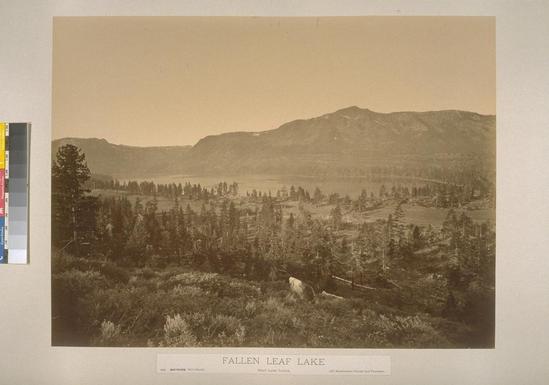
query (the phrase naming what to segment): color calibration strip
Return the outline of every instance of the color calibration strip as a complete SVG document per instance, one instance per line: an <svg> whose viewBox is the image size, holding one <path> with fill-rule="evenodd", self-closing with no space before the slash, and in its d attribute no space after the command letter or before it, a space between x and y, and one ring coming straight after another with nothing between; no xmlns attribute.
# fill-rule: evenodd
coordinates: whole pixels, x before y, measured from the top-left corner
<svg viewBox="0 0 549 385"><path fill-rule="evenodd" d="M28 264L28 183L30 132L30 123L0 123L0 256L0 263L17 264Z"/></svg>

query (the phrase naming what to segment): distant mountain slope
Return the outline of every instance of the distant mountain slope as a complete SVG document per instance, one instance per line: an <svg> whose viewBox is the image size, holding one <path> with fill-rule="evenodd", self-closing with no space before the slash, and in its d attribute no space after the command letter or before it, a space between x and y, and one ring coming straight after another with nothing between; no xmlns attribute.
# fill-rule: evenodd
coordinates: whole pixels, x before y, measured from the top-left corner
<svg viewBox="0 0 549 385"><path fill-rule="evenodd" d="M180 166L185 162L186 155L192 146L150 147L140 147L111 144L104 139L86 138L63 138L52 141L52 157L54 157L59 147L66 144L72 144L82 149L86 156L88 166L93 174L99 174L108 175L119 178L153 176L161 174L177 173Z"/></svg>
<svg viewBox="0 0 549 385"><path fill-rule="evenodd" d="M91 139L63 139L54 142L54 147L69 140L83 149L93 172L118 176L131 174L166 175L172 173L205 174L289 174L324 175L359 174L372 167L431 167L452 162L469 162L492 163L495 158L495 117L462 111L405 112L379 113L356 107L350 107L315 118L289 122L276 129L260 132L234 132L202 138L194 147L158 147L142 148L112 145L103 140Z"/></svg>
<svg viewBox="0 0 549 385"><path fill-rule="evenodd" d="M206 137L198 142L189 152L189 169L201 173L304 173L308 174L333 173L360 168L418 162L423 163L438 160L473 157L490 158L495 157L495 117L460 111L412 112L379 113L356 107L351 107L311 119L289 122L276 129L257 133L239 132Z"/></svg>

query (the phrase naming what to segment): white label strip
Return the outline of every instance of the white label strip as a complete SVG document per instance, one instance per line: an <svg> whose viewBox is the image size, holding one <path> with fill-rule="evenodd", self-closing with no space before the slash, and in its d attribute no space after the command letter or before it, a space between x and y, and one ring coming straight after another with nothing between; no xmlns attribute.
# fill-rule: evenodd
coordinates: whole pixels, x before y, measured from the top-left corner
<svg viewBox="0 0 549 385"><path fill-rule="evenodd" d="M324 355L316 354L284 354L280 355L276 354L157 354L157 373L178 373L187 374L206 373L261 374L320 375L391 375L391 356L329 355Z"/></svg>

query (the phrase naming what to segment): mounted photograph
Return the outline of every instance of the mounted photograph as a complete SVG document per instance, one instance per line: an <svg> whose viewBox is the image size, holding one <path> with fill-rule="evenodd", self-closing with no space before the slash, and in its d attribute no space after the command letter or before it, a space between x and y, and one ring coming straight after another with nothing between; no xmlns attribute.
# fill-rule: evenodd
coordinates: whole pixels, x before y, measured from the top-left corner
<svg viewBox="0 0 549 385"><path fill-rule="evenodd" d="M391 348L495 348L496 182L496 86L495 17L394 17L366 16L362 17L53 17L51 250L52 346L166 347Z"/></svg>

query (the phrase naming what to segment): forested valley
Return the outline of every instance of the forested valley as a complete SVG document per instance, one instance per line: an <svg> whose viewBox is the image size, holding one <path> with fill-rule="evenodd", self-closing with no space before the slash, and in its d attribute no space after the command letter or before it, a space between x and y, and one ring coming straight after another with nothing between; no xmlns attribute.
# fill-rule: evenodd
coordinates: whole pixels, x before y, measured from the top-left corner
<svg viewBox="0 0 549 385"><path fill-rule="evenodd" d="M459 183L423 183L417 186L383 186L377 191L364 191L357 197L294 186L276 191L239 191L239 183L221 180L216 186L93 179L81 149L68 143L58 149L52 169L52 325L53 345L132 346L233 346L379 348L437 348L494 347L495 273L495 224L489 220L473 220L466 207L494 207L493 186L479 178L460 178ZM417 224L406 215L409 207L446 209L447 213L441 224ZM289 277L297 278L308 290L301 294L291 290Z"/></svg>

